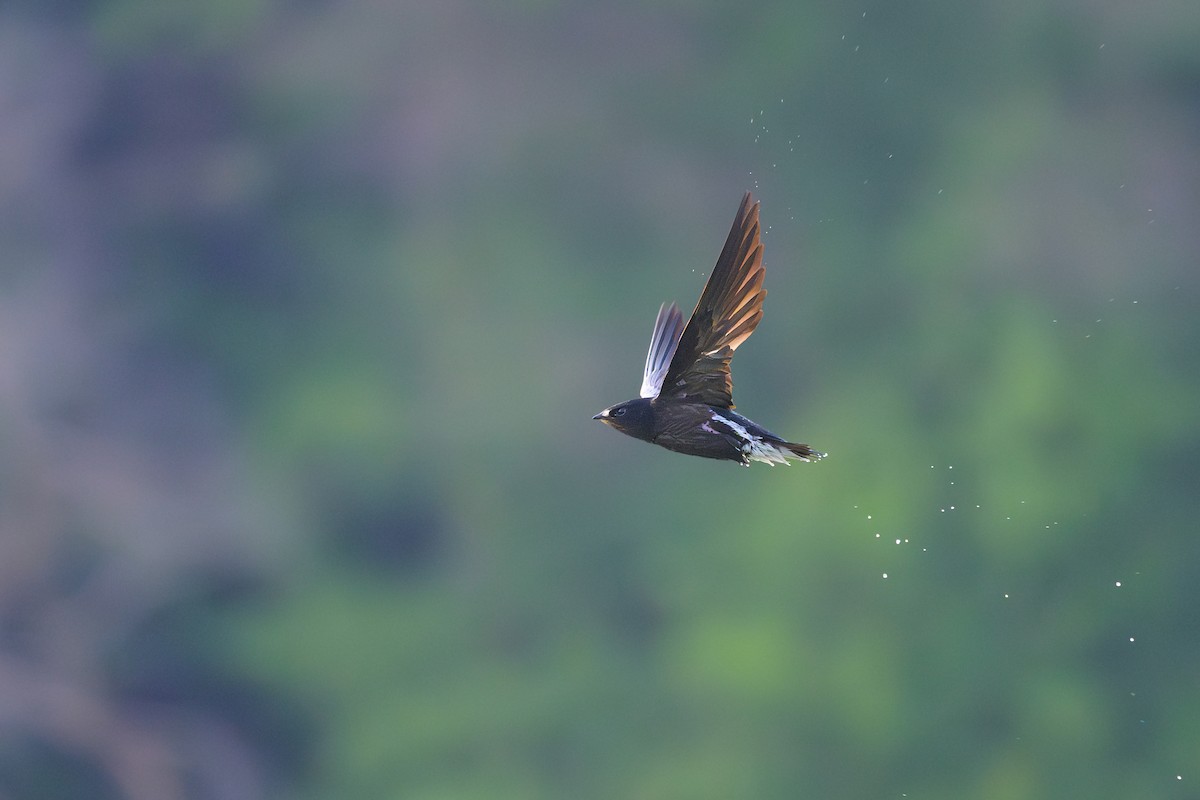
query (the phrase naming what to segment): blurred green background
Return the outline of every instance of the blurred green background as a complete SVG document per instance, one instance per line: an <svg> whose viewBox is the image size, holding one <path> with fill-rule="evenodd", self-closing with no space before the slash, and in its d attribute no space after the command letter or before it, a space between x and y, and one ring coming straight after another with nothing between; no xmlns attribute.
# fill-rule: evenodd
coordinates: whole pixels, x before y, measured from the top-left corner
<svg viewBox="0 0 1200 800"><path fill-rule="evenodd" d="M1200 334L1200 4L1185 2L688 3L17 0L0 10L0 799L823 798L1200 798ZM635 393L655 311L663 300L693 306L745 189L761 198L769 295L764 323L733 365L740 409L779 433L831 453L824 462L774 469L688 459L614 434L590 415Z"/></svg>

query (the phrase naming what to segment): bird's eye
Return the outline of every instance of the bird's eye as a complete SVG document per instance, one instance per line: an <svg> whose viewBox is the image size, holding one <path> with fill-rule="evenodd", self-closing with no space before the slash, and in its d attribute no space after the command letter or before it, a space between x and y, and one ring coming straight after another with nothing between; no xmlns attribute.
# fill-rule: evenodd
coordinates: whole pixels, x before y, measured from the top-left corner
<svg viewBox="0 0 1200 800"><path fill-rule="evenodd" d="M626 410L625 408L618 408L614 412L616 416L621 416L625 414Z"/></svg>

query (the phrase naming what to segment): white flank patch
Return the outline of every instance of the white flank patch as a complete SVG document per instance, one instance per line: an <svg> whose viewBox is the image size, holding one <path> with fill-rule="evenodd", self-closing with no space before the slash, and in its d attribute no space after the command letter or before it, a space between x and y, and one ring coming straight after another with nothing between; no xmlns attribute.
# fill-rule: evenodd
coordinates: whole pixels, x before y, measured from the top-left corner
<svg viewBox="0 0 1200 800"><path fill-rule="evenodd" d="M740 450L751 461L756 461L771 465L780 464L789 465L788 458L798 458L794 453L764 440L760 437L752 434L742 425L714 412L710 418L725 425L743 441Z"/></svg>

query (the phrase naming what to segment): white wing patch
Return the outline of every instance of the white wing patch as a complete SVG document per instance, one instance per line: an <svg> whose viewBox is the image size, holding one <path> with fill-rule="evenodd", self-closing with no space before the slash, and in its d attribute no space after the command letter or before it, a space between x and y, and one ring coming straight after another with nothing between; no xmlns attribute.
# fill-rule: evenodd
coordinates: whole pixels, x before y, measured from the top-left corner
<svg viewBox="0 0 1200 800"><path fill-rule="evenodd" d="M682 314L674 302L669 305L664 303L660 307L656 320L645 364L640 396L644 398L656 398L659 394L672 359L676 351L683 328Z"/></svg>
<svg viewBox="0 0 1200 800"><path fill-rule="evenodd" d="M711 416L712 420L729 429L742 443L739 448L747 461L756 461L773 466L777 464L790 465L787 458L799 458L795 454L788 450L749 432L746 427L713 411ZM701 428L715 433L708 423L704 423Z"/></svg>

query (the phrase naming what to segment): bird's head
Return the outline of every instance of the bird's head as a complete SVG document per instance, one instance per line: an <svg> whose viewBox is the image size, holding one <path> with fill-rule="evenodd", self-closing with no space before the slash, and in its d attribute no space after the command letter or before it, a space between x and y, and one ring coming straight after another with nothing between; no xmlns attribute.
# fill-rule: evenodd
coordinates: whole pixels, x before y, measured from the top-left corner
<svg viewBox="0 0 1200 800"><path fill-rule="evenodd" d="M609 407L593 417L617 430L633 437L649 441L653 436L654 411L649 398L637 398L632 400Z"/></svg>

